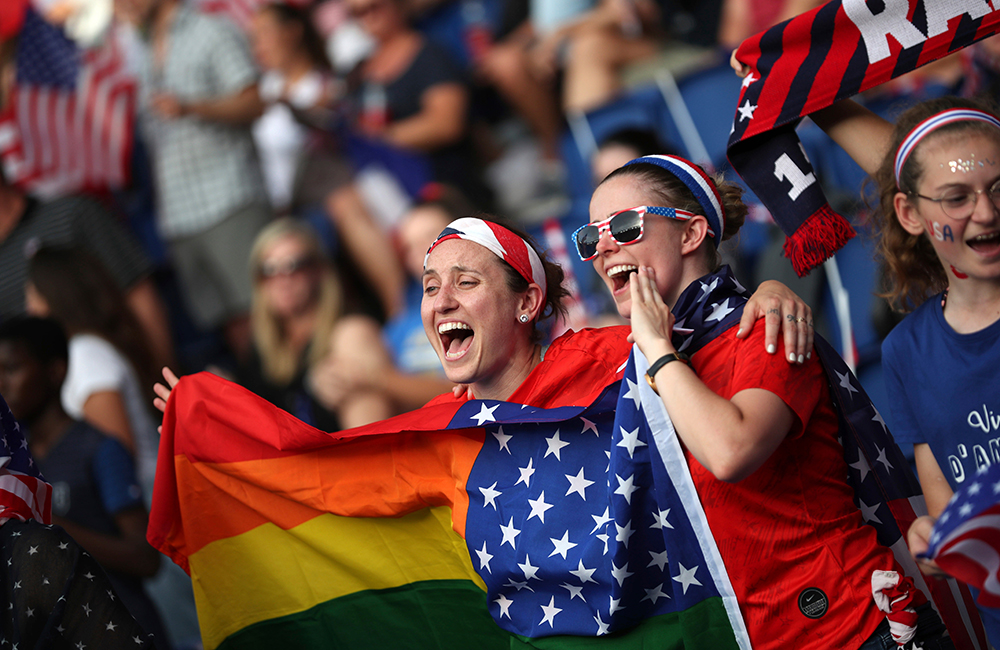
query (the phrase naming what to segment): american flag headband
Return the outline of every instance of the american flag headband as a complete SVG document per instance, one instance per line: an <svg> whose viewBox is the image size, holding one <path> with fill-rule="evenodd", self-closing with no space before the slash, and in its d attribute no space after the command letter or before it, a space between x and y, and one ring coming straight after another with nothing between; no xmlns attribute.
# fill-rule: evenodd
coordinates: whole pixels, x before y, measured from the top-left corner
<svg viewBox="0 0 1000 650"><path fill-rule="evenodd" d="M912 152L923 139L942 126L959 121L979 121L988 123L1000 129L1000 120L986 112L977 109L957 108L943 111L922 121L909 132L900 145L895 156L894 171L897 188L901 188L901 177L902 169Z"/></svg>
<svg viewBox="0 0 1000 650"><path fill-rule="evenodd" d="M521 237L501 225L473 217L463 217L452 222L442 231L428 249L424 262L425 270L430 253L442 242L449 239L461 239L474 242L483 246L508 263L528 282L538 284L544 295L548 292L544 267L536 251Z"/></svg>
<svg viewBox="0 0 1000 650"><path fill-rule="evenodd" d="M709 224L709 231L716 249L721 242L724 230L725 218L723 206L715 184L698 166L678 156L664 155L652 155L638 158L628 162L624 166L640 163L655 165L669 172L688 187L701 207Z"/></svg>

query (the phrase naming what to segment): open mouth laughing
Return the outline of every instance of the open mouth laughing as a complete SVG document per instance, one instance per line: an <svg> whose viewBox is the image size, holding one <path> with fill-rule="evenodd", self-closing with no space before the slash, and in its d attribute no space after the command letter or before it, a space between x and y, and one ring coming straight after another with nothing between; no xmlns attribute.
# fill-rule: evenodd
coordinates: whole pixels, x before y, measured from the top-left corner
<svg viewBox="0 0 1000 650"><path fill-rule="evenodd" d="M990 233L985 233L966 240L967 245L975 251L984 254L992 254L1000 252L1000 231L995 231Z"/></svg>
<svg viewBox="0 0 1000 650"><path fill-rule="evenodd" d="M638 272L638 266L630 264L621 264L610 267L607 271L607 276L612 283L612 292L616 295L624 289L628 287L632 274Z"/></svg>
<svg viewBox="0 0 1000 650"><path fill-rule="evenodd" d="M453 361L461 358L470 349L475 335L473 328L466 323L459 321L447 321L439 324L437 330L440 337L446 360Z"/></svg>

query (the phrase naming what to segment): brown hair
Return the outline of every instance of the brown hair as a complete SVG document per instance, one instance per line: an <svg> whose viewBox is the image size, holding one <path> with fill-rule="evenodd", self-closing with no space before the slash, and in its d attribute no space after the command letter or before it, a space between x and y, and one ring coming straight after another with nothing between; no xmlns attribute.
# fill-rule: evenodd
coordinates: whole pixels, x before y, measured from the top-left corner
<svg viewBox="0 0 1000 650"><path fill-rule="evenodd" d="M46 301L52 317L62 325L70 336L80 333L92 333L105 339L127 358L133 367L142 386L151 386L156 382L158 374L143 331L138 321L128 306L122 291L100 260L83 249L43 247L30 259L28 267L28 280Z"/></svg>
<svg viewBox="0 0 1000 650"><path fill-rule="evenodd" d="M893 130L890 146L872 180L878 187L879 205L873 210L872 221L877 242L877 254L886 268L887 289L880 296L886 298L895 309L906 312L914 309L933 295L947 289L948 279L928 237L909 233L902 226L896 216L894 203L896 194L901 191L909 195L916 193L924 172L918 153L926 141L945 134L976 133L1000 139L1000 132L992 125L978 121L960 121L944 125L937 129L912 151L901 170L899 187L897 187L894 168L896 152L904 139L917 124L938 113L951 108L973 108L997 115L996 107L985 102L953 97L942 97L917 104L900 115Z"/></svg>
<svg viewBox="0 0 1000 650"><path fill-rule="evenodd" d="M705 211L692 192L682 181L668 171L655 164L647 163L632 163L624 166L610 173L600 184L617 177L634 177L641 183L644 190L657 198L661 205L703 215ZM717 189L724 214L724 229L721 240L726 241L735 235L744 223L748 210L742 200L743 188L735 183L725 180L721 174L708 175ZM721 255L707 236L702 245L710 271L715 272L721 267L722 262Z"/></svg>

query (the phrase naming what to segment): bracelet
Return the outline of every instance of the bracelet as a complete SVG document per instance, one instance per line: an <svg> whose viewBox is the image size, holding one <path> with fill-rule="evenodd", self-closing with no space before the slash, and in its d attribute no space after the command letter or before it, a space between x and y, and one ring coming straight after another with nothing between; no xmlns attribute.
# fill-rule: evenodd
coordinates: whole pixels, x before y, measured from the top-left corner
<svg viewBox="0 0 1000 650"><path fill-rule="evenodd" d="M658 389L656 385L655 378L656 373L664 366L671 362L675 361L688 362L689 356L678 352L665 354L655 361L648 369L645 375L646 380L652 390L659 396Z"/></svg>

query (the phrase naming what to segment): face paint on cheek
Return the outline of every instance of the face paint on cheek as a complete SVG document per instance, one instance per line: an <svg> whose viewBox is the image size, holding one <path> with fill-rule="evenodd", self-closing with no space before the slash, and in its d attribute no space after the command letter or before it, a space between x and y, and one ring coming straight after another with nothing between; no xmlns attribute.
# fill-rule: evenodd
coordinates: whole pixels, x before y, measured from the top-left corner
<svg viewBox="0 0 1000 650"><path fill-rule="evenodd" d="M929 233L938 241L941 242L948 240L954 242L954 239L951 227L947 224L943 226L938 222L929 220L925 220L925 224Z"/></svg>
<svg viewBox="0 0 1000 650"><path fill-rule="evenodd" d="M970 276L959 271L952 265L950 265L950 268L955 277L959 279L966 279Z"/></svg>

